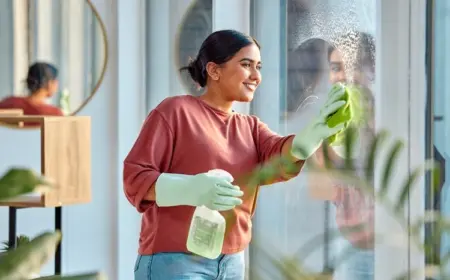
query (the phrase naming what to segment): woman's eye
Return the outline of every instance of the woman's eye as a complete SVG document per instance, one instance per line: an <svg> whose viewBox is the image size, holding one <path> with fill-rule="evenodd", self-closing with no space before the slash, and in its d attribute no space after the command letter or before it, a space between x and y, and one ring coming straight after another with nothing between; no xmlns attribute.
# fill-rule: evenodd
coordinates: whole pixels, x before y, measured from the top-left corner
<svg viewBox="0 0 450 280"><path fill-rule="evenodd" d="M250 64L246 63L247 64L242 64L242 66L247 68L251 66Z"/></svg>
<svg viewBox="0 0 450 280"><path fill-rule="evenodd" d="M259 64L256 68L257 70L261 70L262 68L261 64L260 66Z"/></svg>
<svg viewBox="0 0 450 280"><path fill-rule="evenodd" d="M332 72L340 72L341 70L341 68L337 66L332 66L331 69Z"/></svg>

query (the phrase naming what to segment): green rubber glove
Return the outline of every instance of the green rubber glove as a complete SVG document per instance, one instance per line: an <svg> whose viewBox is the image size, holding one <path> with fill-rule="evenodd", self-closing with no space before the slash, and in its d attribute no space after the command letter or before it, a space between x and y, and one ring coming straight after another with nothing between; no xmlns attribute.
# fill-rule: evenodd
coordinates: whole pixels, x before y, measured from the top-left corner
<svg viewBox="0 0 450 280"><path fill-rule="evenodd" d="M336 112L328 117L327 121L328 127L335 127L339 124L344 123L344 128L337 133L327 138L329 144L333 146L343 145L345 136L345 129L351 124L356 125L357 128L363 119L363 115L362 96L361 90L358 86L354 85L344 86L343 85L345 92L341 100L345 100L347 103L343 106Z"/></svg>
<svg viewBox="0 0 450 280"><path fill-rule="evenodd" d="M166 207L183 205L196 206L205 206L212 210L223 211L230 210L243 203L239 197L243 195L243 193L238 186L232 185L233 177L228 172L226 177L223 173L227 171L221 170L222 174L215 173L210 172L193 175L174 174L166 173L161 174L158 179L155 186L156 200L156 204L161 207Z"/></svg>
<svg viewBox="0 0 450 280"><path fill-rule="evenodd" d="M311 156L320 146L324 140L344 129L345 125L344 121L337 121L334 127L328 127L327 121L331 115L348 103L344 100L345 88L340 84L338 84L333 86L323 107L318 117L315 118L310 124L294 137L292 145L291 154L295 157L301 160L305 160Z"/></svg>

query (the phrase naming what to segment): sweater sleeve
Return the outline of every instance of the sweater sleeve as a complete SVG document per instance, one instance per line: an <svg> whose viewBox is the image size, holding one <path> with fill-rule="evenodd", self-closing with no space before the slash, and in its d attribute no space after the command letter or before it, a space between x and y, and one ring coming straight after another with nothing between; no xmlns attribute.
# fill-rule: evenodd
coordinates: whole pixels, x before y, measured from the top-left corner
<svg viewBox="0 0 450 280"><path fill-rule="evenodd" d="M141 213L146 211L149 207L155 203L154 201L148 201L144 199L154 185L160 174L167 171L170 166L172 155L174 139L173 133L169 125L162 115L157 110L153 110L148 116L145 121L138 137L124 161L123 174L123 181L125 194L130 203Z"/></svg>
<svg viewBox="0 0 450 280"><path fill-rule="evenodd" d="M255 135L254 134L259 160L259 162L263 165L272 159L278 156L281 156L282 154L283 145L289 140L296 135L281 136L271 130L267 125L256 118L257 120L256 124ZM266 185L289 180L290 179L298 175L303 165L304 161L295 161L296 167L294 173L288 173L279 165L280 171L279 176L274 178L273 181L265 182L264 185Z"/></svg>

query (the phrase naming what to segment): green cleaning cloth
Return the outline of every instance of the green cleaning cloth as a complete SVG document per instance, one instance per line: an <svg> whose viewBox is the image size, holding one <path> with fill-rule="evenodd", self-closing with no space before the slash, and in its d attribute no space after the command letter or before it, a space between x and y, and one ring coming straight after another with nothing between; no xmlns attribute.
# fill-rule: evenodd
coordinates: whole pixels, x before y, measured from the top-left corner
<svg viewBox="0 0 450 280"><path fill-rule="evenodd" d="M345 85L345 93L342 99L348 102L336 112L328 117L327 122L328 127L332 128L344 122L344 129L335 134L331 136L327 139L329 144L335 146L344 144L345 130L349 125L359 126L363 118L362 93L361 89L355 85Z"/></svg>

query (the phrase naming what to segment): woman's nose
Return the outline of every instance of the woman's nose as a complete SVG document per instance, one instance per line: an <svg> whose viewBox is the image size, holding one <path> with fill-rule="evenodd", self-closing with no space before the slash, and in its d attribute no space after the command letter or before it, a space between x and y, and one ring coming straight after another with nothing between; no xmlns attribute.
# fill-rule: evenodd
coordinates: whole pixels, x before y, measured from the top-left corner
<svg viewBox="0 0 450 280"><path fill-rule="evenodd" d="M260 71L256 69L254 70L253 70L250 77L252 81L253 80L259 82L261 81L261 76L262 78Z"/></svg>

